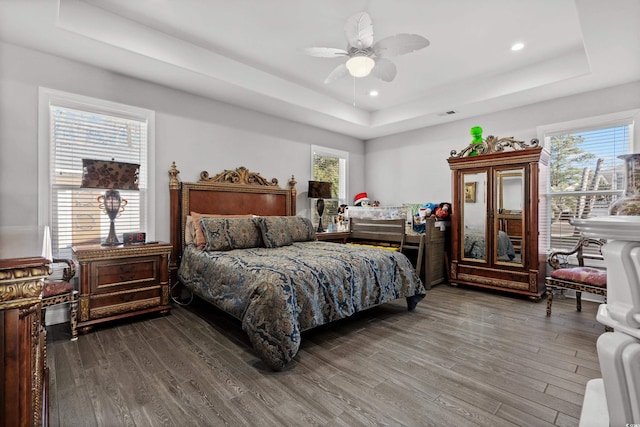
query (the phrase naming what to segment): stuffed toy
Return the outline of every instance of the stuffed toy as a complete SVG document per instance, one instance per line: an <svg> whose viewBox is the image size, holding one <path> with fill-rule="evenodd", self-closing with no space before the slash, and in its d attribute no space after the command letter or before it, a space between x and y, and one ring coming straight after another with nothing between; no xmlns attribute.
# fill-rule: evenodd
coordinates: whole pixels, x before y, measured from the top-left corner
<svg viewBox="0 0 640 427"><path fill-rule="evenodd" d="M429 202L427 202L421 206L420 210L424 209L425 214L424 218L428 218L435 214L435 210L438 206L437 204Z"/></svg>
<svg viewBox="0 0 640 427"><path fill-rule="evenodd" d="M370 204L370 200L366 192L361 192L363 193L358 193L354 198L354 205L357 206L369 206Z"/></svg>
<svg viewBox="0 0 640 427"><path fill-rule="evenodd" d="M345 220L345 212L347 205L345 204L341 204L338 208L338 214L337 218L339 222L341 222Z"/></svg>
<svg viewBox="0 0 640 427"><path fill-rule="evenodd" d="M469 154L470 157L477 156L478 154L477 148L481 147L483 143L482 133L483 131L482 127L478 126L473 126L470 131L471 136L473 137L471 143L473 147Z"/></svg>
<svg viewBox="0 0 640 427"><path fill-rule="evenodd" d="M451 213L451 206L449 203L443 202L435 209L435 214L436 220L447 220Z"/></svg>

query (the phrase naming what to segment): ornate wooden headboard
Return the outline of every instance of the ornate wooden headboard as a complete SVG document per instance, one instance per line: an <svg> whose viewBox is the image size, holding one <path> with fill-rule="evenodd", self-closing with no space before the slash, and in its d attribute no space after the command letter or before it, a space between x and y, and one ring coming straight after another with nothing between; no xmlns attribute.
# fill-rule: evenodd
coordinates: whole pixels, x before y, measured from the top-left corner
<svg viewBox="0 0 640 427"><path fill-rule="evenodd" d="M169 185L170 191L170 235L172 250L170 265L171 282L175 283L177 279L177 271L185 243L184 236L187 216L193 211L201 213L230 215L235 214L251 214L265 216L291 216L296 214L296 197L295 180L293 175L288 183L289 188L285 189L279 187L278 180L274 178L270 181L264 178L258 173L250 171L244 167L240 167L233 170L226 170L210 178L208 171L201 172L198 182L181 182L178 178L179 172L174 161L169 171L170 179Z"/></svg>

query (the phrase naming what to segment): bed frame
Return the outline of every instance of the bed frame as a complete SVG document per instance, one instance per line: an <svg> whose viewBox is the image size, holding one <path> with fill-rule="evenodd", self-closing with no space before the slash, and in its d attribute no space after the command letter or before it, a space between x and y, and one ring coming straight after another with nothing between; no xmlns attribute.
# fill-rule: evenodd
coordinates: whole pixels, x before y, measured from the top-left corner
<svg viewBox="0 0 640 427"><path fill-rule="evenodd" d="M251 214L265 216L292 216L296 214L296 182L293 175L289 180L287 189L279 188L278 181L275 177L269 181L256 172L252 172L242 166L232 170L226 170L210 178L208 171L201 172L198 182L181 182L178 176L179 172L174 161L169 171L170 205L170 237L172 250L169 267L171 283L177 283L177 273L185 244L184 239L187 215L192 211L204 213L229 215L236 214Z"/></svg>

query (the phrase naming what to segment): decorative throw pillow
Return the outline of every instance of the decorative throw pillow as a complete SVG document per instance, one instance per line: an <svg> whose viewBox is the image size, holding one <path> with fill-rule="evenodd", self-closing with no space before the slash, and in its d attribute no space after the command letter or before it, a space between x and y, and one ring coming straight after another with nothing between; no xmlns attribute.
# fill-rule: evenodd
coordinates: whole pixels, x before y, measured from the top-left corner
<svg viewBox="0 0 640 427"><path fill-rule="evenodd" d="M206 251L223 251L231 249L228 237L228 228L227 219L221 218L201 217L200 222L206 242L203 248Z"/></svg>
<svg viewBox="0 0 640 427"><path fill-rule="evenodd" d="M231 218L226 219L227 223L228 241L231 249L239 249L259 247L263 247L262 232L258 225L254 222L252 218Z"/></svg>
<svg viewBox="0 0 640 427"><path fill-rule="evenodd" d="M265 247L269 248L273 248L290 245L294 242L293 241L289 228L290 222L286 219L290 217L274 216L267 216L263 217L254 218L261 230Z"/></svg>
<svg viewBox="0 0 640 427"><path fill-rule="evenodd" d="M195 242L198 249L202 250L206 243L204 232L201 225L200 219L204 217L211 218L251 218L254 216L252 214L230 215L218 214L214 214L200 213L192 211L191 214L193 220L195 232Z"/></svg>
<svg viewBox="0 0 640 427"><path fill-rule="evenodd" d="M310 219L302 217L296 216L292 216L290 217L285 217L290 224L289 227L290 233L294 242L312 241L316 239L316 232L314 227Z"/></svg>
<svg viewBox="0 0 640 427"><path fill-rule="evenodd" d="M186 218L184 239L186 245L195 244L196 240L196 226L191 215L188 215ZM200 228L199 222L197 228Z"/></svg>

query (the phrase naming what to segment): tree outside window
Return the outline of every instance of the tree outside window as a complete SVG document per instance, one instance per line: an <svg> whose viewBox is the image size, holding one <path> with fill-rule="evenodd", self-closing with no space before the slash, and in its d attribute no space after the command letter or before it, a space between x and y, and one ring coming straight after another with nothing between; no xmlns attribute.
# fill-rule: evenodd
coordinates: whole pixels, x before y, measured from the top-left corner
<svg viewBox="0 0 640 427"><path fill-rule="evenodd" d="M325 209L323 215L322 221L325 225L329 224L333 216L337 216L339 204L346 204L346 187L347 175L348 153L343 151L335 150L323 147L313 146L311 159L312 167L312 179L316 181L331 182L331 199L325 199ZM311 217L313 222L317 223L319 219L315 205L315 200L311 200Z"/></svg>

